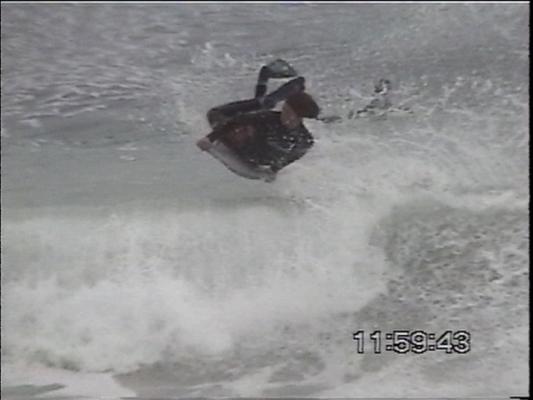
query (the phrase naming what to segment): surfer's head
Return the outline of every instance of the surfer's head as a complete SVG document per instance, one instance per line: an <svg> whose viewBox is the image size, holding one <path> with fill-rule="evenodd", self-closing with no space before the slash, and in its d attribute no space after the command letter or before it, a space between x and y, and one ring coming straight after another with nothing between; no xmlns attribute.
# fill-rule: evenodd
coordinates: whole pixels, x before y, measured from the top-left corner
<svg viewBox="0 0 533 400"><path fill-rule="evenodd" d="M304 92L298 92L288 97L285 104L289 106L296 115L301 118L316 118L318 115L320 110L318 105L310 95Z"/></svg>
<svg viewBox="0 0 533 400"><path fill-rule="evenodd" d="M287 127L292 129L301 124L303 118L316 118L320 111L318 106L311 96L303 92L300 92L289 96L283 105L281 112L281 122Z"/></svg>

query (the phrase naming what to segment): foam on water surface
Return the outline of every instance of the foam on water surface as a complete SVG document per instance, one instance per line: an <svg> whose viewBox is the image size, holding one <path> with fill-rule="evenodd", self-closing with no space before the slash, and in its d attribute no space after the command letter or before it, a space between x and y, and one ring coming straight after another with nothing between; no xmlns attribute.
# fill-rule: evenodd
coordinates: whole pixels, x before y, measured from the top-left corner
<svg viewBox="0 0 533 400"><path fill-rule="evenodd" d="M415 396L503 396L525 394L527 379L528 244L528 78L527 5L386 5L267 5L263 7L212 4L171 6L2 5L2 396L65 398L154 398L244 396L278 397ZM198 151L194 143L209 131L204 112L217 104L251 96L259 64L283 56L307 77L307 86L325 112L342 117L334 123L306 122L317 143L302 160L281 171L273 184L241 179ZM430 332L465 329L472 333L472 351L467 354L426 353L422 355L358 354L351 335L356 331L420 329ZM409 112L385 112L351 118L372 101L374 83L383 77L392 80L391 103Z"/></svg>

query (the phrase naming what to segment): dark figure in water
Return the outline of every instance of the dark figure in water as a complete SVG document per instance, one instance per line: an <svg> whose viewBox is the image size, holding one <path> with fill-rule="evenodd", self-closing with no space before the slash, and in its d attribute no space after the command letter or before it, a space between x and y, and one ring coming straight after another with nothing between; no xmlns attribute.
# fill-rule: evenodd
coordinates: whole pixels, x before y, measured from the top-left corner
<svg viewBox="0 0 533 400"><path fill-rule="evenodd" d="M310 95L305 92L305 81L304 77L298 77L286 83L273 92L267 95L267 83L270 78L288 78L297 76L296 72L285 60L277 60L261 68L255 90L255 97L251 99L233 102L216 107L208 111L207 118L213 131L208 135L197 142L198 147L203 150L207 150L215 141L220 141L234 152L242 161L255 168L275 174L281 169L302 157L312 146L314 142L313 137L303 124L303 118L317 118L319 113L319 107ZM280 101L285 101L282 108L281 112L271 111Z"/></svg>

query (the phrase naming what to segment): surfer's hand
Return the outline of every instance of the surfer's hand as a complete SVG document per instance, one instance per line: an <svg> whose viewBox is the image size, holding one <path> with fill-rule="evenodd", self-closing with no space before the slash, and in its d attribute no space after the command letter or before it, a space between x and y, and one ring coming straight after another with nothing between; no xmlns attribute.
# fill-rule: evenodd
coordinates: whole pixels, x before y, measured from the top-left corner
<svg viewBox="0 0 533 400"><path fill-rule="evenodd" d="M209 149L212 145L212 144L207 137L205 137L197 141L196 145L203 151L205 151Z"/></svg>

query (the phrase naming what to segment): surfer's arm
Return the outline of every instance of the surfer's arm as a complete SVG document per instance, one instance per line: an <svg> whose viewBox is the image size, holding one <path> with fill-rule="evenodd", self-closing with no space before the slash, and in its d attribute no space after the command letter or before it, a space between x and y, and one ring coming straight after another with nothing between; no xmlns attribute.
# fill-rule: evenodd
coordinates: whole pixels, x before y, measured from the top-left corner
<svg viewBox="0 0 533 400"><path fill-rule="evenodd" d="M252 99L238 101L232 102L210 109L207 114L207 118L210 125L213 128L226 122L242 116L246 116L246 114L264 111L271 110L280 102L287 99L290 95L301 92L305 90L305 79L301 76L286 83L276 90L266 96L262 95ZM258 89L258 93L262 93L262 89Z"/></svg>
<svg viewBox="0 0 533 400"><path fill-rule="evenodd" d="M220 125L216 127L206 137L211 143L213 143L218 140L219 140L227 133L228 125L229 124L223 124L225 125Z"/></svg>
<svg viewBox="0 0 533 400"><path fill-rule="evenodd" d="M224 125L228 122L232 121L239 117L248 113L260 110L263 108L262 102L258 99L251 99L247 100L242 100L229 103L210 109L207 114L207 118L211 127L215 129L220 125Z"/></svg>
<svg viewBox="0 0 533 400"><path fill-rule="evenodd" d="M258 83L256 91L256 97L252 99L238 101L232 102L215 107L209 110L207 114L207 118L211 127L215 127L235 118L251 113L269 110L271 110L280 102L287 99L290 95L301 92L305 90L305 79L301 76L286 83L273 92L265 96L263 92L267 89L263 84Z"/></svg>
<svg viewBox="0 0 533 400"><path fill-rule="evenodd" d="M203 151L209 150L213 143L223 138L227 135L229 127L227 122L220 125L216 125L212 131L207 135L196 142L196 145Z"/></svg>

